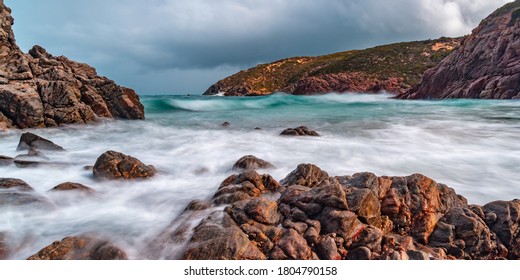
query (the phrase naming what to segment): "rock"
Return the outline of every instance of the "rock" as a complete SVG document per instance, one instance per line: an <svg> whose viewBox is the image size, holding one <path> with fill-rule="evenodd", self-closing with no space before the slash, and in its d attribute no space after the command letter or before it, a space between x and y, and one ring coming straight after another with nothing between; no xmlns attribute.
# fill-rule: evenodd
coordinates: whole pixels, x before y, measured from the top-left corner
<svg viewBox="0 0 520 280"><path fill-rule="evenodd" d="M382 228L381 211L381 206L379 201L375 194L369 189L351 189L348 195L348 201L349 209L357 214L359 219L363 222L367 224L372 225L378 228Z"/></svg>
<svg viewBox="0 0 520 280"><path fill-rule="evenodd" d="M294 230L289 229L284 231L283 235L277 243L277 245L273 251L271 255L271 259L290 260L310 260L312 257L312 252L305 239Z"/></svg>
<svg viewBox="0 0 520 280"><path fill-rule="evenodd" d="M57 145L51 141L29 132L27 132L22 134L16 151L27 150L40 150L61 151L65 151L61 146Z"/></svg>
<svg viewBox="0 0 520 280"><path fill-rule="evenodd" d="M3 232L0 232L0 260L6 260L8 257L10 252L9 251L9 247L6 240L7 238L7 233Z"/></svg>
<svg viewBox="0 0 520 280"><path fill-rule="evenodd" d="M185 211L200 211L208 209L212 207L212 203L208 201L198 200L194 200L189 203L190 204L186 207Z"/></svg>
<svg viewBox="0 0 520 280"><path fill-rule="evenodd" d="M88 187L78 183L67 182L59 185L55 187L50 190L52 192L61 192L65 191L68 192L72 191L77 192L88 194L94 194L96 191Z"/></svg>
<svg viewBox="0 0 520 280"><path fill-rule="evenodd" d="M320 237L315 247L316 252L318 256L321 260L340 260L342 256L338 253L338 249L334 240L334 239L328 236L324 236Z"/></svg>
<svg viewBox="0 0 520 280"><path fill-rule="evenodd" d="M230 218L228 214L216 212L211 214L200 223L194 230L194 235L190 240L184 255L184 259L189 260L261 260L266 258L260 250L252 244L245 233L238 228L237 224Z"/></svg>
<svg viewBox="0 0 520 280"><path fill-rule="evenodd" d="M309 187L311 188L316 187L329 177L328 173L322 170L318 167L314 165L310 164L301 164L286 177L279 182L285 186L297 185Z"/></svg>
<svg viewBox="0 0 520 280"><path fill-rule="evenodd" d="M220 125L224 127L229 127L231 124L229 122L225 122Z"/></svg>
<svg viewBox="0 0 520 280"><path fill-rule="evenodd" d="M285 136L312 136L319 137L320 135L316 132L312 130L311 130L305 126L299 126L301 127L293 128L289 128L283 131L280 135Z"/></svg>
<svg viewBox="0 0 520 280"><path fill-rule="evenodd" d="M144 119L144 108L137 95L133 90L118 86L112 81L104 77L97 75L96 70L88 65L72 61L62 56L54 57L43 48L35 45L27 54L23 53L17 45L12 28L14 21L11 15L11 10L0 2L0 44L2 48L0 55L0 108L0 130L12 128L32 128L53 127L65 124L82 124L94 122L100 118Z"/></svg>
<svg viewBox="0 0 520 280"><path fill-rule="evenodd" d="M27 154L18 155L14 158L14 162L33 161L38 161L45 162L50 160L50 158L49 158L43 154L43 153L33 149L30 149Z"/></svg>
<svg viewBox="0 0 520 280"><path fill-rule="evenodd" d="M19 179L7 178L0 178L0 191L1 189L8 190L16 190L24 192L31 192L35 190L28 184L24 181Z"/></svg>
<svg viewBox="0 0 520 280"><path fill-rule="evenodd" d="M247 203L244 210L247 215L257 222L269 225L274 225L278 224L280 219L280 215L278 212L278 206L276 202L272 201L262 198L254 198Z"/></svg>
<svg viewBox="0 0 520 280"><path fill-rule="evenodd" d="M241 158L234 164L233 169L234 171L239 170L250 170L263 169L274 168L274 166L270 163L264 160L258 158L252 155L248 155Z"/></svg>
<svg viewBox="0 0 520 280"><path fill-rule="evenodd" d="M212 200L216 205L231 204L235 202L261 196L263 194L275 191L281 186L269 175L262 175L262 176L253 170L247 170L239 175L233 175L224 180Z"/></svg>
<svg viewBox="0 0 520 280"><path fill-rule="evenodd" d="M78 237L67 237L60 241L56 241L41 250L37 253L29 257L28 260L127 260L128 258L125 252L118 248L110 242L105 240L100 240L95 238L84 236L80 236Z"/></svg>
<svg viewBox="0 0 520 280"><path fill-rule="evenodd" d="M486 223L489 227L496 235L498 239L498 242L506 247L508 251L508 259L520 259L520 200L515 200L513 201L498 201L487 204L483 207L486 219Z"/></svg>
<svg viewBox="0 0 520 280"><path fill-rule="evenodd" d="M449 254L454 255L458 258L462 258L467 255L472 259L494 259L497 255L497 245L494 240L495 238L483 220L472 211L466 208L451 208L439 222L432 233L430 240L430 244L439 247L445 248Z"/></svg>
<svg viewBox="0 0 520 280"><path fill-rule="evenodd" d="M323 212L319 215L318 219L321 225L321 234L336 234L348 240L363 230L362 223L357 219L357 215L352 212L344 210L343 211L328 207L323 210Z"/></svg>
<svg viewBox="0 0 520 280"><path fill-rule="evenodd" d="M483 20L477 28L473 30L472 34L464 38L460 47L455 50L438 64L425 73L420 84L398 97L405 99L435 99L458 98L501 99L513 99L520 98L520 44L518 38L518 30L520 23L518 16L519 1L515 1L499 9Z"/></svg>
<svg viewBox="0 0 520 280"><path fill-rule="evenodd" d="M371 258L372 253L369 248L363 247L359 247L349 251L347 255L347 259L350 260L370 260Z"/></svg>
<svg viewBox="0 0 520 280"><path fill-rule="evenodd" d="M94 177L104 179L133 179L154 177L156 171L152 165L146 165L137 159L133 157L114 151L108 151L101 155L96 162L93 171Z"/></svg>
<svg viewBox="0 0 520 280"><path fill-rule="evenodd" d="M10 157L4 156L0 156L0 166L6 166L10 165L14 163L14 159Z"/></svg>

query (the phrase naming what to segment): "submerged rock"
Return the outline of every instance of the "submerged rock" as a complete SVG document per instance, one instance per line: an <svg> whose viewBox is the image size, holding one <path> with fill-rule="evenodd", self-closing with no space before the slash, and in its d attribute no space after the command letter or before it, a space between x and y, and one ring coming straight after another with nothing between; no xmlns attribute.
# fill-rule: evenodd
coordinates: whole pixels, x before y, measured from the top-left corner
<svg viewBox="0 0 520 280"><path fill-rule="evenodd" d="M9 178L0 178L0 191L1 189L8 190L16 190L24 192L32 192L34 189L28 184L24 181L19 179Z"/></svg>
<svg viewBox="0 0 520 280"><path fill-rule="evenodd" d="M52 192L74 191L83 193L88 194L93 194L96 192L93 189L78 183L67 182L59 185L55 187L50 190Z"/></svg>
<svg viewBox="0 0 520 280"><path fill-rule="evenodd" d="M44 150L57 151L64 151L64 148L56 144L51 141L29 132L22 134L17 149L17 151L27 150L32 151Z"/></svg>
<svg viewBox="0 0 520 280"><path fill-rule="evenodd" d="M313 136L317 137L320 136L317 132L312 130L305 126L299 126L301 127L293 128L289 128L283 131L280 135L285 136Z"/></svg>
<svg viewBox="0 0 520 280"><path fill-rule="evenodd" d="M233 169L234 170L250 170L263 169L274 168L274 166L270 163L264 160L258 158L252 155L248 155L241 158L234 164Z"/></svg>
<svg viewBox="0 0 520 280"><path fill-rule="evenodd" d="M78 237L67 237L60 241L56 241L41 250L37 253L29 257L28 260L127 260L128 258L125 252L108 241L86 236L80 236Z"/></svg>
<svg viewBox="0 0 520 280"><path fill-rule="evenodd" d="M93 171L94 177L102 179L133 179L154 177L156 170L152 165L146 165L137 159L133 157L114 151L108 151L101 155L97 160L94 166Z"/></svg>

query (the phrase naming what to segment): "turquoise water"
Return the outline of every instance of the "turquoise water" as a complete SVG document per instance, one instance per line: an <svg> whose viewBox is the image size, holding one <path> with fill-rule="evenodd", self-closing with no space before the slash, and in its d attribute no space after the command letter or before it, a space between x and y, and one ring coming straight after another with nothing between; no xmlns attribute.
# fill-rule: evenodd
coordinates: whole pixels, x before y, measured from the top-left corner
<svg viewBox="0 0 520 280"><path fill-rule="evenodd" d="M75 126L32 131L68 149L65 153L47 154L52 160L72 163L69 167L24 169L0 166L1 177L13 177L25 180L40 194L57 204L56 210L44 212L29 208L12 208L0 210L0 232L11 232L8 242L17 249L9 258L23 259L64 236L93 232L106 236L125 249L132 259L149 258L148 243L176 218L191 200L211 197L224 179L232 173L231 168L235 161L244 155L253 154L274 164L277 168L263 171L281 180L300 163L314 163L332 175L350 175L357 172L369 171L379 175L406 175L421 173L448 185L469 199L470 203L484 204L490 201L520 198L520 101L457 100L439 101L395 101L388 95L331 95L321 96L297 96L279 95L260 97L142 96L148 119L144 121L106 121L86 127ZM91 164L106 150L116 150L136 157L148 164L153 164L161 173L146 182L103 182L94 180L91 173L82 167ZM97 190L97 199L86 199L68 195L48 193L49 189L65 181L79 182ZM0 134L0 155L15 156L21 130ZM304 125L322 134L320 138L308 137L295 138L278 136L283 129ZM231 126L223 127L222 122L229 122Z"/></svg>

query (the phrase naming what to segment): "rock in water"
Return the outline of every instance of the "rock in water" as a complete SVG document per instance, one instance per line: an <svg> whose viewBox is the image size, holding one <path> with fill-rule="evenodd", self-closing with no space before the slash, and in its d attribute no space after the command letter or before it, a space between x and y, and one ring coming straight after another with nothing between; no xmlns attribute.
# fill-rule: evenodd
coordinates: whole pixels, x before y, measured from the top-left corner
<svg viewBox="0 0 520 280"><path fill-rule="evenodd" d="M23 180L11 178L0 178L0 189L9 190L17 190L25 192L32 192L33 188Z"/></svg>
<svg viewBox="0 0 520 280"><path fill-rule="evenodd" d="M29 132L22 134L16 151L27 150L40 150L61 151L65 151L61 146L57 145L51 141Z"/></svg>
<svg viewBox="0 0 520 280"><path fill-rule="evenodd" d="M241 170L239 169L247 170L266 169L270 168L274 168L274 166L270 163L264 160L258 158L252 155L248 155L241 158L234 164L233 169L234 170Z"/></svg>
<svg viewBox="0 0 520 280"><path fill-rule="evenodd" d="M94 177L104 179L133 179L153 177L156 172L155 168L151 165L146 165L137 159L133 157L114 151L108 151L99 157L96 162L93 169Z"/></svg>
<svg viewBox="0 0 520 280"><path fill-rule="evenodd" d="M280 135L285 136L312 136L319 137L320 135L315 131L309 129L308 127L304 126L299 126L301 127L293 128L289 128L283 131Z"/></svg>
<svg viewBox="0 0 520 280"><path fill-rule="evenodd" d="M140 101L138 96L133 90L119 86L109 79L97 75L96 70L88 65L72 61L63 56L55 57L39 46L33 47L28 54L23 53L17 46L12 28L14 21L11 15L11 10L0 1L0 45L2 50L0 54L0 130L12 128L53 127L64 124L81 124L93 122L100 117L107 118L144 119L144 108Z"/></svg>
<svg viewBox="0 0 520 280"><path fill-rule="evenodd" d="M59 191L74 191L83 193L88 194L93 194L96 192L93 189L78 183L76 183L66 182L59 185L50 190L50 191L54 192Z"/></svg>
<svg viewBox="0 0 520 280"><path fill-rule="evenodd" d="M84 236L78 237L67 237L60 241L56 241L41 250L37 253L29 257L28 260L128 260L126 253L108 241L98 239Z"/></svg>
<svg viewBox="0 0 520 280"><path fill-rule="evenodd" d="M422 82L399 97L405 99L434 99L457 98L504 99L520 98L520 1L518 0L502 7L481 22L479 26L467 37L463 41L460 47L453 52L436 66L425 73L423 77Z"/></svg>

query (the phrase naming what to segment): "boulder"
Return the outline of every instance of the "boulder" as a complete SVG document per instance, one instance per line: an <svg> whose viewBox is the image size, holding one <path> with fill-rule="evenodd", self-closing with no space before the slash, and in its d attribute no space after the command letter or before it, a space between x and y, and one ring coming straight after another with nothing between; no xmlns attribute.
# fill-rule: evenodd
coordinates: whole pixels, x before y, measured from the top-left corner
<svg viewBox="0 0 520 280"><path fill-rule="evenodd" d="M285 136L311 136L318 137L320 136L317 132L312 130L305 126L299 126L301 127L293 128L289 128L283 131L282 131L280 135Z"/></svg>
<svg viewBox="0 0 520 280"><path fill-rule="evenodd" d="M146 165L137 159L133 157L114 151L108 151L101 155L97 160L94 166L93 171L94 177L102 179L136 179L153 177L156 172L155 168L151 165Z"/></svg>
<svg viewBox="0 0 520 280"><path fill-rule="evenodd" d="M14 163L14 158L9 157L5 156L1 156L0 154L0 166L6 166L10 165Z"/></svg>
<svg viewBox="0 0 520 280"><path fill-rule="evenodd" d="M11 178L0 178L0 191L1 189L8 190L16 190L26 192L32 192L33 188L23 180Z"/></svg>
<svg viewBox="0 0 520 280"><path fill-rule="evenodd" d="M27 132L22 134L16 151L27 150L39 150L60 151L65 151L61 146L57 145L51 141L29 132Z"/></svg>
<svg viewBox="0 0 520 280"><path fill-rule="evenodd" d="M96 192L93 189L78 183L67 182L58 185L50 190L52 192L68 192L72 191L77 192L88 194L93 194Z"/></svg>
<svg viewBox="0 0 520 280"><path fill-rule="evenodd" d="M25 182L23 180L10 178L0 178L0 207L13 207L28 206L41 209L49 210L54 208L54 205L47 199L35 193L33 188Z"/></svg>
<svg viewBox="0 0 520 280"><path fill-rule="evenodd" d="M508 251L507 257L510 259L520 259L520 200L515 200L513 201L497 201L487 204L482 207L485 214L485 221L491 230L496 234L499 244L504 245Z"/></svg>
<svg viewBox="0 0 520 280"><path fill-rule="evenodd" d="M310 164L301 164L286 177L279 182L285 186L297 185L309 187L311 188L316 187L329 177L328 173L322 170L318 167L314 165Z"/></svg>
<svg viewBox="0 0 520 280"><path fill-rule="evenodd" d="M74 237L67 237L60 241L56 241L41 250L37 253L29 257L28 260L127 260L128 258L125 252L108 241L86 236Z"/></svg>
<svg viewBox="0 0 520 280"><path fill-rule="evenodd" d="M270 163L264 160L258 158L252 155L248 155L241 158L234 164L233 169L234 170L250 170L263 169L274 168L274 166Z"/></svg>

